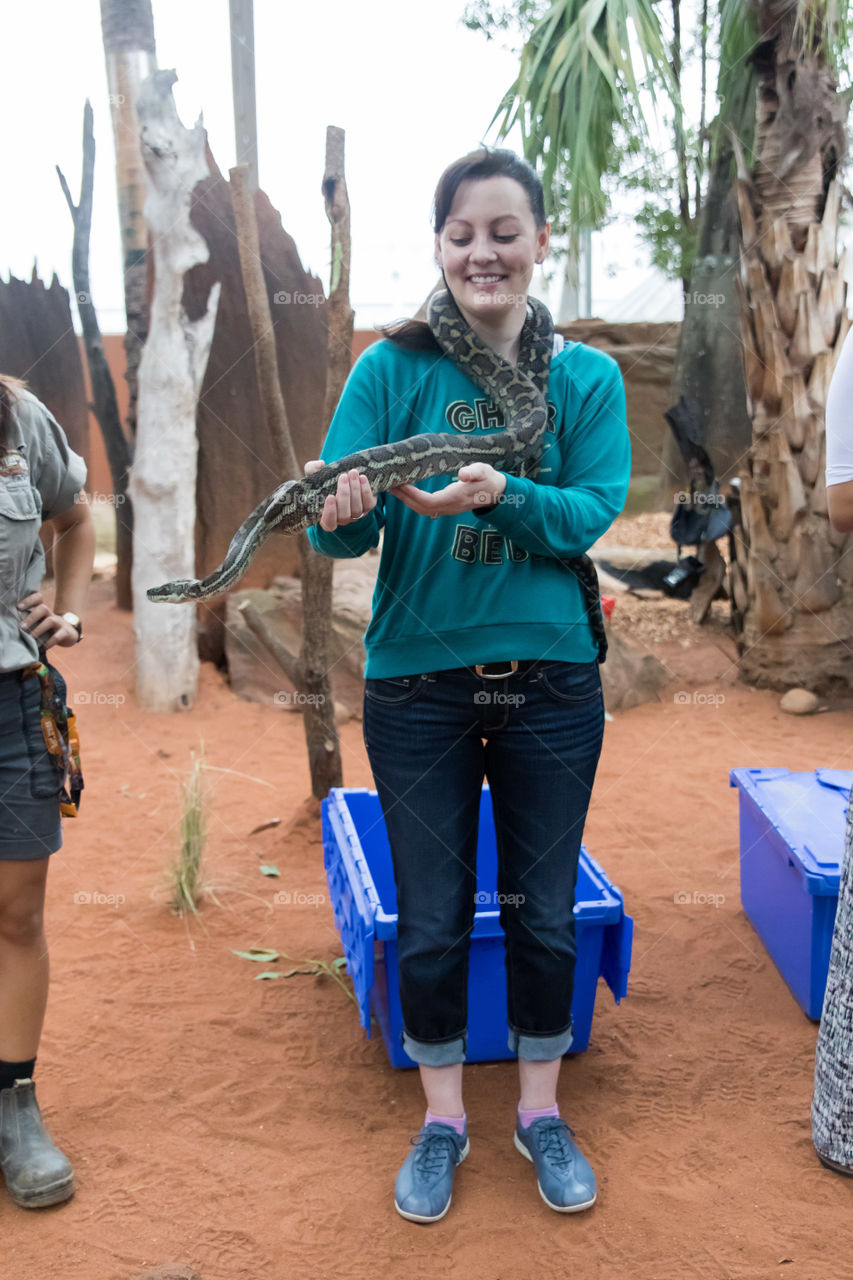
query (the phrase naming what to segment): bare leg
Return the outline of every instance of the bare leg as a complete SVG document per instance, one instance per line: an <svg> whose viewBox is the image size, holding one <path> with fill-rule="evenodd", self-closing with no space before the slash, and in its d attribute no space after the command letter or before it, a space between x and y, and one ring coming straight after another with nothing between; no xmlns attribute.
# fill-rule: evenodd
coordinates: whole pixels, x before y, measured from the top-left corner
<svg viewBox="0 0 853 1280"><path fill-rule="evenodd" d="M463 1063L439 1067L419 1066L420 1077L428 1107L434 1114L452 1117L460 1117L465 1113L462 1098L462 1073Z"/></svg>
<svg viewBox="0 0 853 1280"><path fill-rule="evenodd" d="M518 1063L520 1086L520 1107L525 1110L536 1110L545 1109L556 1104L556 1091L562 1060L558 1058L551 1061L532 1061L519 1059Z"/></svg>
<svg viewBox="0 0 853 1280"><path fill-rule="evenodd" d="M46 1006L49 980L49 959L44 930L43 914L48 858L31 861L0 861L0 1059L21 1062L37 1055Z"/></svg>
<svg viewBox="0 0 853 1280"><path fill-rule="evenodd" d="M27 1061L37 1055L48 993L49 963L43 925L43 912L48 858L31 861L0 861L0 1058L9 1062ZM73 1173L69 1161L54 1144L45 1129L36 1098L34 1082L17 1083L0 1091L0 1165L9 1197L20 1206L33 1209L61 1203L74 1194Z"/></svg>

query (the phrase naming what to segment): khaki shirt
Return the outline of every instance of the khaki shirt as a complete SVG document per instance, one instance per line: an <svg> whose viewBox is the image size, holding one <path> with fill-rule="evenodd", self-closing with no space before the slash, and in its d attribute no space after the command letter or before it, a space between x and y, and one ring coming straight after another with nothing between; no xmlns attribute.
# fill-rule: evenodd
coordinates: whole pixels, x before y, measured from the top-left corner
<svg viewBox="0 0 853 1280"><path fill-rule="evenodd" d="M83 459L70 448L64 431L43 404L29 392L15 389L13 393L13 407L5 446L0 446L0 670L17 669L38 658L38 645L34 638L21 631L17 603L40 588L45 568L45 556L39 533L42 522L60 514L72 506L86 479L86 467Z"/></svg>

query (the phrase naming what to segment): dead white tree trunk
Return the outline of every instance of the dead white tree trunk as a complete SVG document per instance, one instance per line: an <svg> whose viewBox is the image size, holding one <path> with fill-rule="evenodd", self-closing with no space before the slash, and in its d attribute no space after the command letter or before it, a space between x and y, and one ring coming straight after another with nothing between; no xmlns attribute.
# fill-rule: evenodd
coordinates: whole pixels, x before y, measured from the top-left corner
<svg viewBox="0 0 853 1280"><path fill-rule="evenodd" d="M152 234L155 276L149 331L140 366L137 441L130 484L135 513L133 589L137 673L136 692L144 708L169 711L190 707L195 699L198 669L195 610L153 604L146 599L146 588L163 581L195 576L196 405L209 354L219 295L219 283L211 291L206 314L191 322L181 304L185 273L194 265L208 261L208 245L190 224L191 195L195 185L209 174L205 154L206 135L200 121L189 131L179 121L171 90L176 78L174 71L156 71L142 86L138 101L142 150L148 181L145 215Z"/></svg>

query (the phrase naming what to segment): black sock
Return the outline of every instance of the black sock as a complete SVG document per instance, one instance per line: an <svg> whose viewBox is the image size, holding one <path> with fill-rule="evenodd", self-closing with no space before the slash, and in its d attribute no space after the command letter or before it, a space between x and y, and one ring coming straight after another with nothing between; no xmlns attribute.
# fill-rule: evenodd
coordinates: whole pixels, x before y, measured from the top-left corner
<svg viewBox="0 0 853 1280"><path fill-rule="evenodd" d="M20 1061L8 1061L0 1059L0 1090L11 1088L17 1079L27 1079L33 1077L36 1060L35 1056L31 1059Z"/></svg>

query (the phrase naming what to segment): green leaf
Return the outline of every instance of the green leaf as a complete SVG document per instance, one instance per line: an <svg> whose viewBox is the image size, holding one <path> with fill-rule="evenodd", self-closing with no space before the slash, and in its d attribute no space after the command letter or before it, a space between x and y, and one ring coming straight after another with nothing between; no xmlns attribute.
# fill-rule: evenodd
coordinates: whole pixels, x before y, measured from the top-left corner
<svg viewBox="0 0 853 1280"><path fill-rule="evenodd" d="M260 865L259 869L263 875L271 877L279 877L280 873L277 867L273 865L266 864L264 865Z"/></svg>
<svg viewBox="0 0 853 1280"><path fill-rule="evenodd" d="M267 963L272 962L280 958L280 953L275 950L252 947L247 951L232 950L233 954L251 961Z"/></svg>
<svg viewBox="0 0 853 1280"><path fill-rule="evenodd" d="M319 970L315 968L302 969L298 968L293 968L287 971L266 971L256 976L255 980L286 978L298 975L307 975L312 976L317 974Z"/></svg>
<svg viewBox="0 0 853 1280"><path fill-rule="evenodd" d="M342 956L332 961L330 965L330 968L337 971L342 969L347 965L346 957Z"/></svg>

